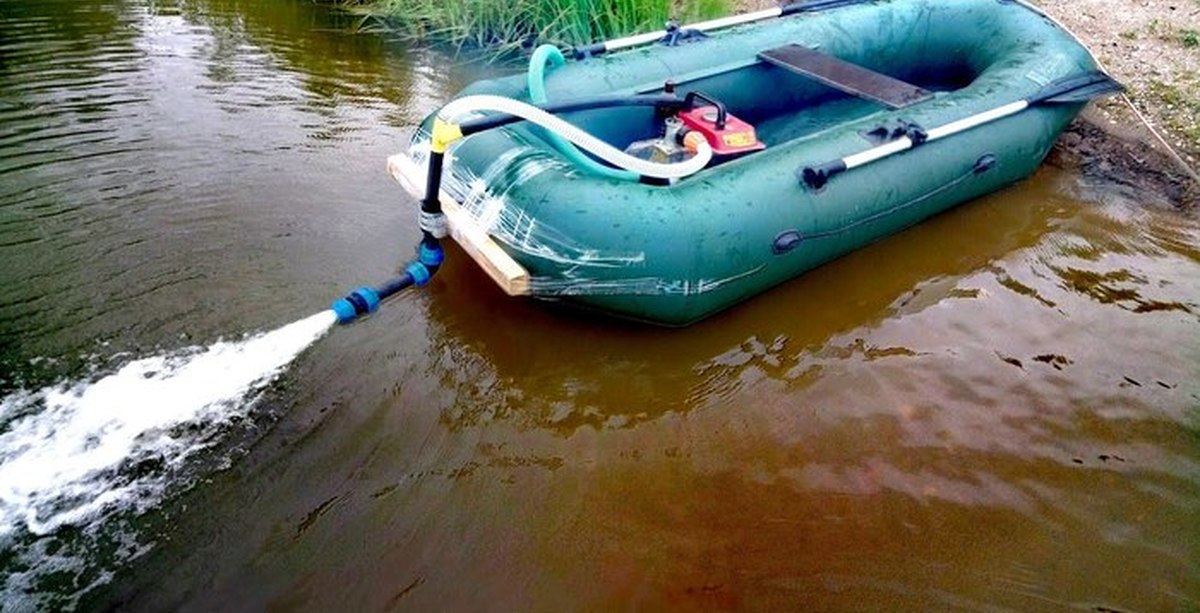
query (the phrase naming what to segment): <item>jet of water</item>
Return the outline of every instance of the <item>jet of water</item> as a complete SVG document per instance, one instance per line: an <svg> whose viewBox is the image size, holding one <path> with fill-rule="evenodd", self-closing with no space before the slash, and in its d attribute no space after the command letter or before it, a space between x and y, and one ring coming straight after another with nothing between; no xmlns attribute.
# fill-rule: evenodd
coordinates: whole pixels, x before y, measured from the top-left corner
<svg viewBox="0 0 1200 613"><path fill-rule="evenodd" d="M325 311L278 329L233 342L220 341L208 346L135 360L97 381L64 384L30 392L16 393L0 400L0 511L0 538L22 529L36 535L47 534L64 525L79 525L121 508L145 508L159 500L167 484L164 474L200 449L212 444L210 426L246 415L260 391L305 349L317 341L337 322L334 311Z"/></svg>

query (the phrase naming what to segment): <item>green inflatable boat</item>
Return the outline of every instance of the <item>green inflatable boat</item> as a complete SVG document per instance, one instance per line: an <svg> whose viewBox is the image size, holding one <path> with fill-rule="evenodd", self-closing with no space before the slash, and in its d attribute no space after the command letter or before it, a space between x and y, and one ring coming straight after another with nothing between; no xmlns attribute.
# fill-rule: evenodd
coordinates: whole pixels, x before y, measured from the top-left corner
<svg viewBox="0 0 1200 613"><path fill-rule="evenodd" d="M816 0L574 49L570 62L555 48L540 48L532 57L529 74L474 83L422 125L407 152L389 158L389 171L422 202L421 223L427 237L452 236L508 294L560 300L619 316L668 325L687 325L946 209L1021 180L1034 172L1063 128L1092 97L1120 90L1072 35L1035 8L1019 0Z"/></svg>

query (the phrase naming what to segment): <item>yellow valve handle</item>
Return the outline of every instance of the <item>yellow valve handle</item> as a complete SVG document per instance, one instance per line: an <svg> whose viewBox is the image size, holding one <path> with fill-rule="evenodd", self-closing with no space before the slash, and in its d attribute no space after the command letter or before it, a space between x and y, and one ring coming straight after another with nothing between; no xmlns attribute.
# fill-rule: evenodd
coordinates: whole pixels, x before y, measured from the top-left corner
<svg viewBox="0 0 1200 613"><path fill-rule="evenodd" d="M435 153L444 153L451 144L463 137L459 124L445 121L440 118L435 118L432 128L431 143L431 150Z"/></svg>

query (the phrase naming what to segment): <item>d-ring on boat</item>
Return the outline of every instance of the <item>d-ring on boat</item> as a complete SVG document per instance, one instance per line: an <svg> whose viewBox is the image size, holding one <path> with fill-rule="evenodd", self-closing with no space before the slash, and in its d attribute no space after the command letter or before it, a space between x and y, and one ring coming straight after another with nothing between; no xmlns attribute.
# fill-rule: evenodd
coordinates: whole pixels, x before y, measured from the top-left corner
<svg viewBox="0 0 1200 613"><path fill-rule="evenodd" d="M1019 0L816 0L575 49L572 62L551 46L535 52L527 75L476 82L425 122L406 153L389 158L389 170L422 204L421 222L428 238L452 235L508 294L564 300L612 314L667 325L689 324L957 204L1022 180L1036 169L1061 131L1090 99L1120 89L1073 36L1035 8Z"/></svg>

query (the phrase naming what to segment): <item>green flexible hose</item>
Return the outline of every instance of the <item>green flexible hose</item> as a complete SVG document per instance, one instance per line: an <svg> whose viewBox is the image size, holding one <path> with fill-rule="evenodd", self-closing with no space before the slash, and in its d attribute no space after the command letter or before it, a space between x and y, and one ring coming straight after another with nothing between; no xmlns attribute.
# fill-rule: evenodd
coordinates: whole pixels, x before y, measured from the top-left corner
<svg viewBox="0 0 1200 613"><path fill-rule="evenodd" d="M610 167L600 163L583 153L573 144L554 133L543 129L543 136L557 151L577 166L587 171L600 176L622 180L635 181L639 180L639 175L629 171ZM545 89L545 70L547 66L557 67L565 64L565 58L559 49L553 45L545 44L536 48L531 57L528 70L528 86L531 103L542 104L548 101Z"/></svg>

